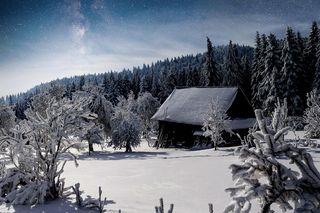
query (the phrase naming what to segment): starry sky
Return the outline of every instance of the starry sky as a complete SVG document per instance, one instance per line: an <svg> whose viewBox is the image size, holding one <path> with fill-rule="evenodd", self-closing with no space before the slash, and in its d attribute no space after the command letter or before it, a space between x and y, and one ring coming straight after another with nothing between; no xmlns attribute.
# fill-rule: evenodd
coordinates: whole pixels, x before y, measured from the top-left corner
<svg viewBox="0 0 320 213"><path fill-rule="evenodd" d="M205 51L206 47L205 37L209 36L215 45L226 44L230 40L240 44L253 45L256 30L265 33L275 32L278 36L283 36L286 27L290 26L307 36L312 20L319 20L320 0L172 0L27 0L0 0L0 96L26 91L37 84L64 77L90 73L97 73L127 68L153 62L160 59Z"/></svg>

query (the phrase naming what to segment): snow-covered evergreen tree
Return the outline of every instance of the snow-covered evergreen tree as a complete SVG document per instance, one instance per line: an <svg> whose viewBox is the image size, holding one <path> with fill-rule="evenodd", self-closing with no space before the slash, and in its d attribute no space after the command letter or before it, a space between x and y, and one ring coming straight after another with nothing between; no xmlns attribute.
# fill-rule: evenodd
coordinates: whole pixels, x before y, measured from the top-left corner
<svg viewBox="0 0 320 213"><path fill-rule="evenodd" d="M47 200L55 199L61 196L64 190L64 179L61 178L67 158L75 159L75 155L69 151L73 148L80 149L83 143L77 142L76 138L82 136L90 126L85 120L90 120L92 116L90 112L86 110L90 99L80 96L71 100L66 98L58 101L54 98L49 101L45 118L41 114L31 108L27 109L25 112L27 119L20 122L13 131L13 135L5 135L0 137L0 149L4 150L5 157L8 156L11 161L11 165L2 167L0 179L0 196L4 198L6 202L14 204L31 204L43 203Z"/></svg>
<svg viewBox="0 0 320 213"><path fill-rule="evenodd" d="M207 38L207 46L206 59L205 66L200 79L201 82L200 82L202 86L217 86L221 84L221 82L218 67L217 69L217 64L214 58L214 50L212 44L212 43L208 37Z"/></svg>
<svg viewBox="0 0 320 213"><path fill-rule="evenodd" d="M235 45L234 45L231 40L229 43L228 50L223 66L223 78L222 85L227 86L236 86L240 85L240 79L242 79L241 63L239 57L237 49Z"/></svg>
<svg viewBox="0 0 320 213"><path fill-rule="evenodd" d="M274 107L278 98L281 98L284 91L284 85L280 84L279 80L281 76L280 72L282 67L282 63L280 59L281 55L281 51L277 40L274 34L270 34L268 37L268 43L266 49L265 65L265 69L262 74L264 77L262 81L260 82L257 93L261 100L264 100L263 107L270 113Z"/></svg>
<svg viewBox="0 0 320 213"><path fill-rule="evenodd" d="M313 89L317 89L315 90L320 91L320 43L319 41L317 46L316 53L316 59L315 70L314 77L312 85Z"/></svg>
<svg viewBox="0 0 320 213"><path fill-rule="evenodd" d="M259 63L261 52L261 40L259 32L257 32L256 35L255 41L255 45L254 56L251 69L252 74L251 83L251 89L252 95L251 93L252 101L252 106L256 108L259 104L260 101L259 101L257 96L256 95L257 89L259 84L259 80L260 76L258 63Z"/></svg>
<svg viewBox="0 0 320 213"><path fill-rule="evenodd" d="M295 35L292 29L288 28L286 33L286 37L284 41L284 45L282 50L282 54L281 58L283 62L283 66L281 72L282 73L281 80L281 84L287 86L283 92L283 97L287 98L289 107L289 115L301 115L303 110L303 104L302 99L300 95L301 91L300 92L301 87L299 87L301 79L303 78L303 74L300 64L301 66L301 56L298 55L299 50L298 49Z"/></svg>
<svg viewBox="0 0 320 213"><path fill-rule="evenodd" d="M151 91L152 85L152 76L146 75L141 78L140 87L139 93L143 93L149 91Z"/></svg>
<svg viewBox="0 0 320 213"><path fill-rule="evenodd" d="M230 121L227 115L223 110L220 105L219 100L215 99L214 98L211 102L209 111L205 118L203 125L204 136L206 137L210 137L212 145L216 151L217 150L217 146L221 144L226 143L223 137L222 136L224 132L227 132L232 133L231 129L230 128Z"/></svg>
<svg viewBox="0 0 320 213"><path fill-rule="evenodd" d="M248 55L244 55L241 60L242 80L241 78L240 84L240 88L241 88L248 99L251 100L251 83L247 83L250 82L251 82L252 75L251 70L251 65L249 60L247 56Z"/></svg>
<svg viewBox="0 0 320 213"><path fill-rule="evenodd" d="M158 97L159 89L159 84L158 79L159 81L158 76L159 78L158 74L155 73L153 69L152 72L152 82L150 94L151 92L152 96L157 97Z"/></svg>
<svg viewBox="0 0 320 213"><path fill-rule="evenodd" d="M106 92L106 96L107 100L111 102L113 105L117 104L118 100L119 95L120 97L120 92L117 84L117 80L114 73L112 72L110 72L108 81L108 85L105 92Z"/></svg>
<svg viewBox="0 0 320 213"><path fill-rule="evenodd" d="M264 99L262 99L261 95L259 92L260 85L264 78L263 73L265 70L265 59L266 55L267 39L265 34L262 34L260 38L260 36L258 32L257 31L256 40L256 45L254 59L252 69L252 82L251 80L252 88L252 103L254 108L258 108L262 107L262 106Z"/></svg>
<svg viewBox="0 0 320 213"><path fill-rule="evenodd" d="M315 75L317 59L317 48L319 41L319 31L318 27L317 22L314 21L311 28L306 47L303 54L304 65L305 75L305 83L306 91L304 92L310 92L312 89L313 80Z"/></svg>
<svg viewBox="0 0 320 213"><path fill-rule="evenodd" d="M85 77L83 74L80 78L78 89L78 90L82 91L83 89L84 84L85 86Z"/></svg>
<svg viewBox="0 0 320 213"><path fill-rule="evenodd" d="M257 200L261 208L261 213L275 212L271 210L273 204L277 204L283 212L294 209L294 212L317 212L320 208L320 199L319 195L320 185L320 174L313 162L311 155L304 149L297 148L296 146L284 141L284 135L288 132L290 128L285 126L284 121L287 112L286 108L278 105L273 115L271 125L268 125L264 116L261 110L256 110L255 112L260 131L253 132L255 147L249 148L245 146L241 148L239 157L242 163L240 164L232 164L230 167L235 185L236 186L225 190L230 193L232 201L226 208L224 212L241 212L245 213L251 211L252 201ZM288 166L278 159L286 157L293 166Z"/></svg>

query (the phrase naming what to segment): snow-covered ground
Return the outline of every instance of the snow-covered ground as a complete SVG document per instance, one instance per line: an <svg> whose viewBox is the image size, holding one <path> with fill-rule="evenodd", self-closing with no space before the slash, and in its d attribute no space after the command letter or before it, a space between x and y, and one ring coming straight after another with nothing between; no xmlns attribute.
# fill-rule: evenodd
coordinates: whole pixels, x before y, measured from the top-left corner
<svg viewBox="0 0 320 213"><path fill-rule="evenodd" d="M222 212L224 208L230 200L229 195L223 190L233 185L229 169L229 165L238 161L238 157L233 154L234 148L221 148L218 152L211 149L190 151L191 150L161 149L149 148L145 142L142 145L129 154L118 151L115 152L111 149L100 151L89 157L86 152L79 156L79 166L77 169L72 162L68 162L65 169L66 185L70 185L80 182L82 191L83 189L86 195L97 197L98 191L98 186L102 186L103 194L109 200L115 203L106 205L108 212L118 212L119 208L124 213L150 213L154 212L154 206L158 205L160 196L164 198L165 206L168 207L170 203L174 203L174 213L208 213L208 203L213 203L214 208L214 212ZM16 206L4 205L0 206L0 213L11 212L43 212L47 213L52 212L56 213L69 212L88 212L86 211L79 211L71 201L60 201L48 202L46 205L38 206L32 208L24 206ZM312 150L312 154L316 163L317 168L320 169L320 150ZM293 137L292 133L287 137ZM256 209L251 212L257 212Z"/></svg>

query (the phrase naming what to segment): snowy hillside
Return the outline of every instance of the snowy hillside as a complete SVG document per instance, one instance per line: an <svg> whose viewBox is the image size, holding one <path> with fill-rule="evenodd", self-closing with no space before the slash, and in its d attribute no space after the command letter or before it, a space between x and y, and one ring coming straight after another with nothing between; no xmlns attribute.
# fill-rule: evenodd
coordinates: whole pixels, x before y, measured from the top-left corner
<svg viewBox="0 0 320 213"><path fill-rule="evenodd" d="M77 169L72 162L68 162L65 169L66 185L72 185L79 182L86 195L97 197L98 191L98 186L102 186L103 194L108 200L115 203L107 205L107 212L118 212L119 208L124 213L143 213L154 212L154 206L158 205L160 196L164 198L166 209L170 203L175 203L174 210L175 213L204 213L208 212L208 203L213 203L214 208L214 212L222 212L230 200L229 195L223 190L233 185L230 172L228 168L231 164L237 162L238 158L233 152L234 148L221 148L218 152L212 149L198 150L158 149L150 148L144 140L141 146L135 149L133 153L125 153L116 151L109 149L97 152L90 156L85 153L81 153L79 161L79 166ZM59 200L31 208L27 206L19 206L1 205L0 212L34 212L38 213L83 212L78 210L73 200L69 201L63 201ZM317 151L311 151L318 169L320 169L320 153ZM295 135L291 133L287 136L291 138ZM300 137L304 134L298 133Z"/></svg>

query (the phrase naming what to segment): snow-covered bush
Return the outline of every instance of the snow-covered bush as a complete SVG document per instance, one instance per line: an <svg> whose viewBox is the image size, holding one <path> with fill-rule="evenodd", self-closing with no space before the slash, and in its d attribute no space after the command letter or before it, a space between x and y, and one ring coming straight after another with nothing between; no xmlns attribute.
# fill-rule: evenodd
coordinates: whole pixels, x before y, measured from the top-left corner
<svg viewBox="0 0 320 213"><path fill-rule="evenodd" d="M139 116L132 112L122 108L123 107L116 107L115 110L113 117L111 119L111 130L112 128L111 140L110 145L111 145L116 149L120 149L124 147L126 148L125 152L132 152L132 147L136 147L140 144L141 132L142 128L141 121L139 117Z"/></svg>
<svg viewBox="0 0 320 213"><path fill-rule="evenodd" d="M219 100L215 99L214 98L211 102L209 111L205 118L203 125L204 136L206 137L210 137L212 144L216 151L219 144L225 143L225 141L223 137L222 136L224 132L227 132L232 133L232 132L230 128L230 121L226 113L224 112L219 103Z"/></svg>
<svg viewBox="0 0 320 213"><path fill-rule="evenodd" d="M3 130L7 133L9 133L11 128L12 129L15 125L15 115L11 107L4 105L0 105L0 135L1 135Z"/></svg>
<svg viewBox="0 0 320 213"><path fill-rule="evenodd" d="M150 132L152 127L150 119L155 113L160 105L160 102L148 92L146 92L141 94L140 94L137 100L137 112L141 119L143 124L144 133Z"/></svg>
<svg viewBox="0 0 320 213"><path fill-rule="evenodd" d="M252 200L258 200L261 207L261 213L273 212L270 205L277 204L283 212L284 211L295 209L295 212L317 212L320 208L320 174L314 165L312 157L305 149L301 149L289 143L284 141L284 135L288 132L290 128L285 126L283 120L286 116L284 107L278 106L273 115L271 125L267 125L266 119L263 115L261 110L255 110L257 120L260 131L253 133L255 146L250 148L244 146L241 148L239 157L242 162L241 164L232 164L230 167L232 174L232 178L236 182L234 187L225 190L230 193L232 201L226 208L224 212L250 212ZM288 167L277 159L286 158L290 160L290 163L295 165Z"/></svg>
<svg viewBox="0 0 320 213"><path fill-rule="evenodd" d="M64 99L58 101L54 97L48 102L48 106L45 111L46 115L44 116L30 108L25 111L27 120L22 120L13 130L14 135L5 135L0 137L0 149L4 149L3 155L10 158L10 165L2 167L0 179L0 194L6 201L15 204L33 204L42 203L48 200L55 199L63 195L64 187L64 179L60 178L64 170L64 166L67 158L73 158L77 166L75 155L70 152L70 149L74 148L78 149L82 148L82 143L77 142L76 137L82 137L90 125L84 121L90 119L91 115L87 110L87 106L90 99L83 97L79 97L72 100Z"/></svg>
<svg viewBox="0 0 320 213"><path fill-rule="evenodd" d="M312 91L306 96L308 97L307 102L307 108L304 115L304 120L307 125L305 127L306 132L306 136L310 138L319 138L320 136L320 95L317 95L317 91Z"/></svg>

